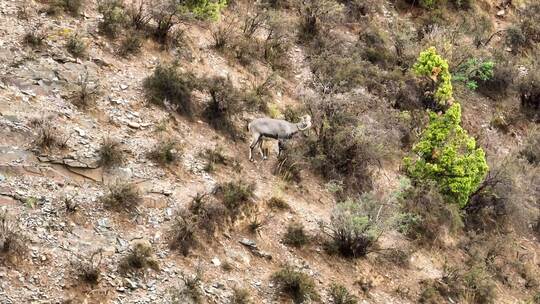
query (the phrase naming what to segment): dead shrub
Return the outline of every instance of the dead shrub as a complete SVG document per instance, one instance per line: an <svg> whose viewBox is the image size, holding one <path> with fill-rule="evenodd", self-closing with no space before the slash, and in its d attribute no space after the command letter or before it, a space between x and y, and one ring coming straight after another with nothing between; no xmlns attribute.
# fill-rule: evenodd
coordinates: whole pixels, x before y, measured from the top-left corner
<svg viewBox="0 0 540 304"><path fill-rule="evenodd" d="M222 227L226 223L226 219L227 211L224 206L214 201L210 200L206 194L200 194L198 193L193 199L189 206L189 212L196 217L197 227L202 230L204 230L208 235L212 235Z"/></svg>
<svg viewBox="0 0 540 304"><path fill-rule="evenodd" d="M234 29L237 25L234 20L227 20L217 26L212 30L211 34L213 41L212 45L216 50L223 51L231 46L231 41L235 38Z"/></svg>
<svg viewBox="0 0 540 304"><path fill-rule="evenodd" d="M540 71L538 68L539 64L534 64L531 68L526 76L522 78L518 86L518 90L521 102L521 107L523 112L534 119L539 119L540 111Z"/></svg>
<svg viewBox="0 0 540 304"><path fill-rule="evenodd" d="M100 0L98 3L98 12L102 14L103 18L101 20L98 25L100 32L107 36L111 38L116 38L120 32L124 25L126 21L126 16L123 2L120 0Z"/></svg>
<svg viewBox="0 0 540 304"><path fill-rule="evenodd" d="M34 144L41 149L45 149L50 150L57 148L64 148L66 145L66 143L69 138L65 138L60 130L54 126L50 121L47 121L42 123L42 124L38 126L37 135L34 141Z"/></svg>
<svg viewBox="0 0 540 304"><path fill-rule="evenodd" d="M290 210L291 208L289 204L284 200L281 198L277 197L273 196L275 197L271 197L267 202L268 207L273 210L279 210L281 211L286 210Z"/></svg>
<svg viewBox="0 0 540 304"><path fill-rule="evenodd" d="M172 30L180 21L180 17L181 13L178 7L178 2L171 0L164 0L154 3L150 11L150 15L151 19L155 25L152 34L155 40L163 45L168 44L169 36Z"/></svg>
<svg viewBox="0 0 540 304"><path fill-rule="evenodd" d="M43 47L45 41L47 37L47 34L42 30L41 29L41 25L37 25L37 26L27 31L26 32L23 38L23 42L27 45L35 49L39 49L39 48Z"/></svg>
<svg viewBox="0 0 540 304"><path fill-rule="evenodd" d="M340 16L342 7L333 0L311 0L307 1L303 1L297 5L297 9L300 16L299 27L299 39L302 41L310 41L317 37L321 32L326 31L335 23Z"/></svg>
<svg viewBox="0 0 540 304"><path fill-rule="evenodd" d="M524 146L519 152L519 156L527 160L531 165L538 166L540 163L540 130L536 130L531 132L531 133L528 137Z"/></svg>
<svg viewBox="0 0 540 304"><path fill-rule="evenodd" d="M233 295L232 295L229 303L232 304L248 304L252 303L250 294L248 290L247 289L235 287L234 289L233 287Z"/></svg>
<svg viewBox="0 0 540 304"><path fill-rule="evenodd" d="M175 216L172 224L168 234L168 239L169 247L173 250L179 250L183 256L187 256L191 250L193 248L197 246L198 242L196 235L196 218L186 210L179 210Z"/></svg>
<svg viewBox="0 0 540 304"><path fill-rule="evenodd" d="M229 211L230 216L233 220L237 218L242 212L249 210L251 206L251 202L254 195L254 184L249 184L241 180L233 181L222 184L217 188L216 194L220 197L223 204Z"/></svg>
<svg viewBox="0 0 540 304"><path fill-rule="evenodd" d="M118 54L123 57L127 57L131 55L134 55L139 54L142 46L142 40L139 34L135 32L132 32L125 36L122 40L119 47Z"/></svg>
<svg viewBox="0 0 540 304"><path fill-rule="evenodd" d="M514 66L507 59L506 61L497 63L494 68L494 72L492 77L484 81L481 81L478 90L481 93L495 100L496 100L502 96L507 96L508 92L514 81L515 75Z"/></svg>
<svg viewBox="0 0 540 304"><path fill-rule="evenodd" d="M135 209L142 201L142 197L139 191L135 185L122 181L118 181L108 186L107 193L101 197L101 201L104 206L108 208L120 211L124 210L131 211Z"/></svg>
<svg viewBox="0 0 540 304"><path fill-rule="evenodd" d="M71 54L76 57L83 57L85 54L87 46L85 42L76 34L70 36L69 37L66 43L66 48L70 54Z"/></svg>
<svg viewBox="0 0 540 304"><path fill-rule="evenodd" d="M99 84L95 82L90 80L88 71L85 67L85 70L83 74L79 75L75 88L71 92L68 98L71 100L74 105L81 109L85 110L90 108L95 105L96 100L100 93L100 89Z"/></svg>
<svg viewBox="0 0 540 304"><path fill-rule="evenodd" d="M446 233L451 233L456 231L463 226L457 205L447 203L442 196L433 185L425 184L418 184L414 186L406 189L402 198L401 207L405 215L400 221L401 228L399 229L408 236L422 245L436 245L441 243L441 238Z"/></svg>
<svg viewBox="0 0 540 304"><path fill-rule="evenodd" d="M278 159L273 170L273 174L280 176L284 180L288 182L293 182L298 184L301 182L302 178L301 172L302 168L305 163L303 160L303 155L297 149L301 147L302 143L296 142L288 142L283 145L283 149L281 153L278 157Z"/></svg>
<svg viewBox="0 0 540 304"><path fill-rule="evenodd" d="M229 78L221 77L213 77L206 80L206 89L209 93L211 98L204 108L202 115L205 120L215 129L224 133L234 139L236 139L238 132L233 122L234 117L243 110L240 94L237 89L233 86L232 82Z"/></svg>
<svg viewBox="0 0 540 304"><path fill-rule="evenodd" d="M0 261L3 262L12 261L24 258L28 250L28 245L27 247L28 240L26 236L18 226L18 221L11 218L11 217L6 210L0 210Z"/></svg>
<svg viewBox="0 0 540 304"><path fill-rule="evenodd" d="M125 155L120 142L117 141L109 137L105 137L99 149L100 165L109 168L117 166L122 164L125 160Z"/></svg>
<svg viewBox="0 0 540 304"><path fill-rule="evenodd" d="M150 21L151 17L150 13L148 11L148 5L147 0L137 0L131 2L130 6L126 9L126 13L128 17L129 21L131 25L135 30L140 31L146 29Z"/></svg>
<svg viewBox="0 0 540 304"><path fill-rule="evenodd" d="M49 4L48 8L46 10L47 14L52 15L56 15L63 11L68 13L72 15L73 16L78 16L80 12L80 11L84 5L85 0L54 0L49 3Z"/></svg>
<svg viewBox="0 0 540 304"><path fill-rule="evenodd" d="M283 243L298 248L302 247L310 242L310 238L306 233L302 224L297 222L292 222L287 226L287 230L282 239Z"/></svg>
<svg viewBox="0 0 540 304"><path fill-rule="evenodd" d="M285 266L280 270L276 272L272 275L272 281L274 281L281 292L286 294L293 299L294 303L302 303L307 300L318 301L320 297L316 290L315 282L308 275L296 270L289 266Z"/></svg>
<svg viewBox="0 0 540 304"><path fill-rule="evenodd" d="M102 250L98 250L94 252L88 257L78 260L72 264L73 269L76 276L83 282L93 285L97 285L101 275L101 272Z"/></svg>
<svg viewBox="0 0 540 304"><path fill-rule="evenodd" d="M212 149L205 149L205 151L201 153L200 152L200 156L206 160L206 163L204 169L207 172L212 172L215 170L215 166L218 165L222 165L226 166L229 162L229 158L224 154L223 149L222 147L218 146L217 146Z"/></svg>
<svg viewBox="0 0 540 304"><path fill-rule="evenodd" d="M174 164L180 159L181 155L181 148L178 142L174 139L162 139L155 145L154 145L152 150L148 152L148 158L163 166L168 165Z"/></svg>
<svg viewBox="0 0 540 304"><path fill-rule="evenodd" d="M330 287L329 293L332 300L334 304L357 304L358 302L357 297L353 295L349 292L345 286L336 283L332 283Z"/></svg>
<svg viewBox="0 0 540 304"><path fill-rule="evenodd" d="M290 63L289 52L292 46L289 30L289 25L285 18L281 14L274 12L269 15L267 22L267 33L263 43L263 59L274 69L283 72L287 72L290 67Z"/></svg>
<svg viewBox="0 0 540 304"><path fill-rule="evenodd" d="M143 242L139 241L134 244L129 250L127 254L123 257L119 264L118 269L122 274L126 274L132 272L139 273L143 273L147 271L147 269L151 269L155 271L159 271L159 264L157 260L154 256L154 252L149 242Z"/></svg>
<svg viewBox="0 0 540 304"><path fill-rule="evenodd" d="M379 10L379 3L375 0L339 0L339 2L345 6L345 13L351 21L360 21L365 17Z"/></svg>
<svg viewBox="0 0 540 304"><path fill-rule="evenodd" d="M176 65L158 65L154 70L153 74L144 79L143 85L147 99L153 103L167 107L172 111L176 111L180 114L184 115L191 118L193 114L193 106L191 97L191 93L194 88L194 79L193 75L185 73L178 73Z"/></svg>
<svg viewBox="0 0 540 304"><path fill-rule="evenodd" d="M201 288L202 273L198 269L197 273L191 276L182 273L180 277L183 282L183 286L174 291L172 295L172 303L193 303L198 304L202 303L203 299L203 292Z"/></svg>

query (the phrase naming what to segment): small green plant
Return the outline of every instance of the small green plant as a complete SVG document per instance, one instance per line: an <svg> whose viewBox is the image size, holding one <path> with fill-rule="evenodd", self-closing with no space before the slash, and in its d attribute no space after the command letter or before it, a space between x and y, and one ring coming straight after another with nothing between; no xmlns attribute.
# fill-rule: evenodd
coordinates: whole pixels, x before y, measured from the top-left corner
<svg viewBox="0 0 540 304"><path fill-rule="evenodd" d="M66 49L67 49L69 53L76 57L82 57L85 53L87 47L85 42L76 34L70 36L69 37L66 43Z"/></svg>
<svg viewBox="0 0 540 304"><path fill-rule="evenodd" d="M271 197L267 202L268 207L273 210L279 210L281 211L286 210L290 210L291 208L289 204L284 200L281 198L277 197L273 196L275 197Z"/></svg>
<svg viewBox="0 0 540 304"><path fill-rule="evenodd" d="M295 247L300 248L309 243L310 239L306 233L302 224L297 222L292 222L287 226L287 230L283 238L283 243Z"/></svg>
<svg viewBox="0 0 540 304"><path fill-rule="evenodd" d="M103 141L101 147L99 148L100 164L101 165L108 168L117 166L122 164L125 160L125 156L120 143L117 141L107 136Z"/></svg>
<svg viewBox="0 0 540 304"><path fill-rule="evenodd" d="M429 49L421 53L413 67L413 71L420 76L426 77L432 81L434 87L436 87L434 95L436 101L442 105L447 105L448 102L452 102L452 95L453 93L451 81L451 75L449 71L449 67L448 62L439 55L434 47L430 47Z"/></svg>
<svg viewBox="0 0 540 304"><path fill-rule="evenodd" d="M126 17L123 4L121 0L104 0L98 2L98 12L103 15L103 19L99 22L98 26L101 32L105 35L112 38L116 38L126 21Z"/></svg>
<svg viewBox="0 0 540 304"><path fill-rule="evenodd" d="M470 58L458 67L456 72L453 76L454 81L463 82L471 90L476 90L479 86L478 82L484 82L490 80L494 75L494 71L495 63L490 60L483 60L475 58Z"/></svg>
<svg viewBox="0 0 540 304"><path fill-rule="evenodd" d="M318 301L320 297L316 290L315 282L308 275L296 270L289 266L286 266L273 274L272 279L281 291L291 297L295 303L303 303L307 300Z"/></svg>
<svg viewBox="0 0 540 304"><path fill-rule="evenodd" d="M484 151L476 146L475 140L460 126L461 120L461 106L455 102L445 113L441 115L430 113L430 121L420 140L413 148L414 157L405 157L405 166L407 174L414 180L426 181L430 180L438 183L441 193L446 195L449 201L463 207L467 204L469 197L478 187L486 175L488 170Z"/></svg>
<svg viewBox="0 0 540 304"><path fill-rule="evenodd" d="M144 79L143 85L147 99L153 103L164 106L165 107L172 111L176 111L181 114L190 117L193 115L193 108L191 96L191 93L194 87L193 82L192 75L186 74L182 74L178 72L175 65L158 65L155 69L152 75Z"/></svg>
<svg viewBox="0 0 540 304"><path fill-rule="evenodd" d="M177 141L173 139L168 139L164 140L160 140L148 154L149 158L154 161L161 165L165 165L174 164L179 159L180 155L180 149L179 145Z"/></svg>
<svg viewBox="0 0 540 304"><path fill-rule="evenodd" d="M124 274L126 274L129 272L146 272L147 269L151 269L155 271L159 271L159 264L157 260L154 256L153 250L150 244L146 242L137 242L130 248L128 253L121 261L119 265L119 271Z"/></svg>
<svg viewBox="0 0 540 304"><path fill-rule="evenodd" d="M206 19L215 21L219 19L221 11L227 6L227 0L191 0L189 1L182 1L182 4L180 4L180 10L184 12L188 12L192 14L199 19Z"/></svg>
<svg viewBox="0 0 540 304"><path fill-rule="evenodd" d="M117 182L109 185L107 193L101 197L101 201L103 205L107 208L118 210L126 210L130 211L134 209L139 205L142 200L141 194L136 187L132 184L125 182L121 181L117 181Z"/></svg>
<svg viewBox="0 0 540 304"><path fill-rule="evenodd" d="M339 284L333 283L330 287L330 291L329 293L332 300L334 304L357 304L358 302L357 298L349 292L345 286Z"/></svg>

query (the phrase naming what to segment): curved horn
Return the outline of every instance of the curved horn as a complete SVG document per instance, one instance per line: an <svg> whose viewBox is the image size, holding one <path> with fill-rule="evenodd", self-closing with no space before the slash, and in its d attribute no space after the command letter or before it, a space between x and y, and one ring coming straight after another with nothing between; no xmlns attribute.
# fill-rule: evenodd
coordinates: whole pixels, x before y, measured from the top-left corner
<svg viewBox="0 0 540 304"><path fill-rule="evenodd" d="M311 127L311 117L308 115L306 115L301 118L301 122L298 125L298 129L301 131L303 131ZM303 124L303 128L302 126Z"/></svg>

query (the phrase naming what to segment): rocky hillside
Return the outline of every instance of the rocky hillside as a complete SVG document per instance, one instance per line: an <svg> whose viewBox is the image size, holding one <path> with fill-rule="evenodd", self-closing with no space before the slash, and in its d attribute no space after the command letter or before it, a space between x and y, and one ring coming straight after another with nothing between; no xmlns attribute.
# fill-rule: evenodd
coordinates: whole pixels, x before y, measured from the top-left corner
<svg viewBox="0 0 540 304"><path fill-rule="evenodd" d="M138 0L6 0L0 2L0 298L0 303L497 303L540 303L540 186L540 57L540 7L535 1L517 0L305 0L228 1ZM248 158L251 137L246 127L253 118L268 116L296 123L308 113L313 125L285 142L283 154L278 157L278 141L263 142L270 150L269 160L262 160L256 148L253 163Z"/></svg>

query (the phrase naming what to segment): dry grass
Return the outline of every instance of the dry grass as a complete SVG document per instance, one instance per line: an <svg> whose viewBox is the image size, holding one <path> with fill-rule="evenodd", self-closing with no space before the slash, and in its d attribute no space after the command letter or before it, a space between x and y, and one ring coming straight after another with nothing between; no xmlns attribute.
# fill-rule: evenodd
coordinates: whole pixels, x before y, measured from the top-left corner
<svg viewBox="0 0 540 304"><path fill-rule="evenodd" d="M176 163L179 159L181 154L180 150L180 146L176 140L172 139L163 139L165 140L160 140L148 154L148 158L152 160L161 165L168 165Z"/></svg>
<svg viewBox="0 0 540 304"><path fill-rule="evenodd" d="M125 160L125 154L119 141L117 141L107 136L103 141L100 148L99 147L100 165L109 168L121 165Z"/></svg>
<svg viewBox="0 0 540 304"><path fill-rule="evenodd" d="M11 218L7 211L0 210L0 262L12 261L24 258L28 250L28 239L17 225L18 221Z"/></svg>
<svg viewBox="0 0 540 304"><path fill-rule="evenodd" d="M101 197L101 201L104 206L108 208L120 211L131 211L135 209L142 201L142 197L139 191L135 185L128 183L124 181L118 181L108 186L108 190L106 194Z"/></svg>
<svg viewBox="0 0 540 304"><path fill-rule="evenodd" d="M119 271L124 274L131 272L146 272L147 269L151 269L155 271L159 271L159 265L157 260L154 256L153 250L150 244L145 242L137 242L130 248L128 253L124 257L121 261L119 265Z"/></svg>
<svg viewBox="0 0 540 304"><path fill-rule="evenodd" d="M312 278L301 272L294 270L291 266L286 266L272 275L272 279L277 285L281 292L286 294L293 299L294 303L302 303L306 300L319 301L319 294L317 293L315 284Z"/></svg>

